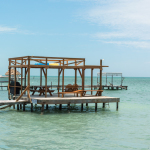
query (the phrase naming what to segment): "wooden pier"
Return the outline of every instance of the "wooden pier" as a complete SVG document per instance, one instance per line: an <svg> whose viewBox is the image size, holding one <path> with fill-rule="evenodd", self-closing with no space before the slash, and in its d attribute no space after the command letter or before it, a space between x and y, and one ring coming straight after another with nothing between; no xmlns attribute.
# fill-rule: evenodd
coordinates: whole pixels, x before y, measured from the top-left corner
<svg viewBox="0 0 150 150"><path fill-rule="evenodd" d="M8 65L9 70L8 95L9 99L14 99L16 100L0 101L1 109L3 109L8 107L13 106L13 109L17 104L17 110L22 109L23 104L23 111L25 111L25 105L30 103L31 107L31 113L33 110L33 103L42 105L41 110L43 114L45 104L47 109L49 104L59 104L59 110L63 106L61 105L66 104L70 107L70 104L81 104L81 110L83 110L83 105L85 102L87 107L89 103L95 103L95 111L97 111L97 104L102 102L104 108L106 103L110 103L115 102L116 104L116 110L118 110L118 103L120 102L120 98L110 97L106 96L102 96L102 73L103 67L109 67L102 65L102 60L100 60L100 65L85 65L85 58L77 58L55 57L32 56L26 56L22 57L9 58L9 67ZM48 86L47 83L48 77L48 69L52 73L52 69L58 69L58 80L57 89L53 89L55 86ZM64 75L66 69L70 69L74 70L74 84L69 84L65 86L63 81L65 80ZM38 69L40 74L39 85L31 85L30 78L31 74L30 73L31 69ZM95 86L93 84L93 70L98 68L99 72L99 85ZM85 70L91 69L91 85L85 86ZM21 70L21 83L17 82L17 77L16 79L17 72L17 68ZM81 81L81 85L77 85L77 71L80 75ZM14 81L12 81L11 76L11 71L12 67L14 70ZM44 85L42 82L42 73L45 78ZM62 83L60 83L60 78L62 75ZM23 81L23 77L25 77Z"/></svg>
<svg viewBox="0 0 150 150"><path fill-rule="evenodd" d="M44 109L44 105L46 105L46 109L48 109L48 104L59 104L59 109L61 110L63 104L68 104L66 105L70 106L70 104L81 104L81 111L83 111L83 104L86 104L87 107L89 103L94 103L95 105L95 111L97 111L98 103L102 103L103 104L102 107L105 108L105 104L110 103L116 103L116 110L118 110L118 103L120 102L120 98L111 97L105 96L96 96L86 95L83 97L76 97L72 94L66 95L68 96L61 98L63 97L58 97L58 94L53 94L53 96L46 97L46 98L43 96L34 95L33 97L31 94L31 99L32 103L31 104L27 97L28 96L23 96L22 99L16 102L16 100L0 100L0 109L5 109L5 108L13 106L14 110L15 109L14 105L17 105L17 110L22 109L25 111L25 106L26 104L30 104L31 106L31 112L33 112L33 104L37 104L41 105L41 113L43 113ZM8 106L5 106L6 105Z"/></svg>

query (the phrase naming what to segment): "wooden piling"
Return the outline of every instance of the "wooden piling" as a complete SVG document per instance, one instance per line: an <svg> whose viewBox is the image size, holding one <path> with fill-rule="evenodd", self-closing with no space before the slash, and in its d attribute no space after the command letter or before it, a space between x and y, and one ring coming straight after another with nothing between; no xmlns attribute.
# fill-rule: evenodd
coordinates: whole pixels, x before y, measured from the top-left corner
<svg viewBox="0 0 150 150"><path fill-rule="evenodd" d="M95 103L95 112L97 112L97 103Z"/></svg>
<svg viewBox="0 0 150 150"><path fill-rule="evenodd" d="M25 111L25 102L23 105L23 111Z"/></svg>
<svg viewBox="0 0 150 150"><path fill-rule="evenodd" d="M17 110L19 110L19 104L17 104Z"/></svg>
<svg viewBox="0 0 150 150"><path fill-rule="evenodd" d="M33 112L33 103L31 103L31 112Z"/></svg>
<svg viewBox="0 0 150 150"><path fill-rule="evenodd" d="M116 102L116 111L118 111L118 104L120 103Z"/></svg>
<svg viewBox="0 0 150 150"><path fill-rule="evenodd" d="M63 109L62 108L62 104L59 104L59 110Z"/></svg>
<svg viewBox="0 0 150 150"><path fill-rule="evenodd" d="M104 102L102 108L105 108L105 104Z"/></svg>
<svg viewBox="0 0 150 150"><path fill-rule="evenodd" d="M22 104L20 104L20 109L22 109Z"/></svg>
<svg viewBox="0 0 150 150"><path fill-rule="evenodd" d="M48 110L48 104L46 104L46 110Z"/></svg>
<svg viewBox="0 0 150 150"><path fill-rule="evenodd" d="M81 103L81 111L83 111L83 103Z"/></svg>
<svg viewBox="0 0 150 150"><path fill-rule="evenodd" d="M88 103L86 103L86 106L88 106Z"/></svg>
<svg viewBox="0 0 150 150"><path fill-rule="evenodd" d="M44 110L44 104L42 104L41 110L41 114L43 114Z"/></svg>

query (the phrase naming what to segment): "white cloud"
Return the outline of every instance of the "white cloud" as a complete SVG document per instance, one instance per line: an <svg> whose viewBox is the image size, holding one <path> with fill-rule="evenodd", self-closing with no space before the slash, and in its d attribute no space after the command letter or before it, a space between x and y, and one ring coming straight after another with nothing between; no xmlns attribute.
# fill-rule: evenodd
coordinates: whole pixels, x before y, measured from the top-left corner
<svg viewBox="0 0 150 150"><path fill-rule="evenodd" d="M84 17L90 21L91 22L100 25L102 29L103 26L108 29L107 32L97 32L94 36L95 38L102 39L108 39L115 40L114 43L117 40L121 42L123 38L125 40L124 45L126 43L125 41L129 41L129 40L133 43L137 42L138 43L139 41L146 45L144 46L145 48L150 47L150 16L150 1L148 0L112 0L101 1L96 0L96 5L84 13ZM142 42L145 41L144 43ZM137 44L132 44L135 45Z"/></svg>
<svg viewBox="0 0 150 150"><path fill-rule="evenodd" d="M13 28L0 26L0 32L10 32L17 31L17 28Z"/></svg>

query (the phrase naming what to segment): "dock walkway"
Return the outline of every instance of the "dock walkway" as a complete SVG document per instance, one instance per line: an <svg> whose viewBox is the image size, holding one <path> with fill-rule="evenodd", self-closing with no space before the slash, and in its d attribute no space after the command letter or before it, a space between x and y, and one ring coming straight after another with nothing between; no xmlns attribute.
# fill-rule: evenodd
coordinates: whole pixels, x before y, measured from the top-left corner
<svg viewBox="0 0 150 150"><path fill-rule="evenodd" d="M70 104L81 104L81 112L83 109L83 104L85 103L87 107L88 105L88 103L94 103L95 105L95 111L97 111L97 105L98 103L102 103L103 104L103 108L105 108L105 104L108 103L116 103L116 110L118 110L118 103L120 102L120 98L104 96L95 96L87 95L87 94L83 97L74 97L74 94L66 95L66 96L62 98L63 97L58 97L58 94L54 93L53 96L49 96L45 98L44 96L32 95L31 94L31 99L32 103L29 103L31 102L27 100L27 96L25 94L22 98L22 99L17 102L14 100L0 100L0 109L5 109L5 108L13 106L15 109L15 105L17 105L17 110L19 110L19 105L21 110L23 108L23 111L25 111L25 105L27 104L31 104L31 113L33 110L33 104L38 104L42 106L41 108L41 112L45 111L44 110L44 105L46 105L46 109L48 109L48 104L59 104L59 108L61 111L62 105L63 104L67 104L69 108L70 106ZM8 106L3 106L6 105ZM23 104L23 107L22 106Z"/></svg>

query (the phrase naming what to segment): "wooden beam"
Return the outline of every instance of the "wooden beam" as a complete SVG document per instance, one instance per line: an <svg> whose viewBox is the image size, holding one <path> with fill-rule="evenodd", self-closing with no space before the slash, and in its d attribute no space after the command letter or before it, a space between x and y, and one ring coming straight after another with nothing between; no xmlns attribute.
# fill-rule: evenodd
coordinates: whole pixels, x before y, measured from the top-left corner
<svg viewBox="0 0 150 150"><path fill-rule="evenodd" d="M19 100L28 89L29 88L31 87L28 85L18 98L17 97L16 102L19 101Z"/></svg>
<svg viewBox="0 0 150 150"><path fill-rule="evenodd" d="M47 67L45 70L45 97L47 97ZM47 63L47 57L46 59L46 65ZM43 71L44 73L44 70Z"/></svg>
<svg viewBox="0 0 150 150"><path fill-rule="evenodd" d="M80 69L78 68L79 73L82 79L82 75Z"/></svg>

